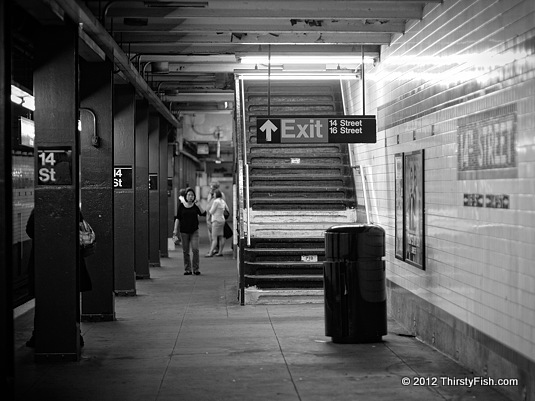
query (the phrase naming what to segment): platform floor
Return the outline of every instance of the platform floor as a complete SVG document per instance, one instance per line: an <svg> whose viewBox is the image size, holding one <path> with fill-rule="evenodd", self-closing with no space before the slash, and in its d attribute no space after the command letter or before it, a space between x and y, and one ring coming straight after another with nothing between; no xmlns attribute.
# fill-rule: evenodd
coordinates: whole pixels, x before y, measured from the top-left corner
<svg viewBox="0 0 535 401"><path fill-rule="evenodd" d="M15 319L16 341L16 400L132 401L285 400L297 401L380 400L481 400L488 401L509 400L490 386L447 385L447 379L474 378L473 374L452 360L411 336L394 320L389 319L388 333L379 344L334 344L325 334L323 304L240 306L237 299L237 268L228 246L225 257L204 258L208 248L205 238L201 243L201 276L183 276L182 251L179 246L162 260L162 267L151 268L151 279L137 281L137 297L116 297L116 322L81 323L85 344L81 362L35 364L32 350L24 346L32 331L33 308ZM421 377L419 385L414 385L416 377ZM410 385L403 385L404 378L408 378Z"/></svg>

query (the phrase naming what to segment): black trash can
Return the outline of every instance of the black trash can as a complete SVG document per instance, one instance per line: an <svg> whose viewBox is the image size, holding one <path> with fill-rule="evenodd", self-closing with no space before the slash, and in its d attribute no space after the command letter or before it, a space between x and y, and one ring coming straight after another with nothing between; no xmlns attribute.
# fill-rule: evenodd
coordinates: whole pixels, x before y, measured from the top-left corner
<svg viewBox="0 0 535 401"><path fill-rule="evenodd" d="M332 337L333 343L357 343L380 342L387 331L385 264L383 258L385 254L385 230L375 225L352 224L348 225L333 226L325 231L324 289L325 311L325 335Z"/></svg>

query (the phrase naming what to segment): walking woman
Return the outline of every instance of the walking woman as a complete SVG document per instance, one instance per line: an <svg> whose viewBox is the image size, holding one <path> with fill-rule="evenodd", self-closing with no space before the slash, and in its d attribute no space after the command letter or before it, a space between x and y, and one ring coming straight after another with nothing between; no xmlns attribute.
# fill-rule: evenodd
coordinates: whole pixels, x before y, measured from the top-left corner
<svg viewBox="0 0 535 401"><path fill-rule="evenodd" d="M225 220L224 211L229 209L225 201L222 197L222 193L218 188L214 192L215 199L211 207L209 212L211 216L212 230L212 242L210 251L205 257L210 257L214 255L219 256L223 256L223 251L225 243L224 228Z"/></svg>
<svg viewBox="0 0 535 401"><path fill-rule="evenodd" d="M185 203L180 202L175 220L178 220L181 235L185 270L184 275L189 275L193 274L200 275L199 266L199 224L198 217L206 214L196 199L196 194L192 188L186 188ZM175 229L174 234L176 235L177 226L175 223ZM190 260L190 248L191 246L192 258Z"/></svg>

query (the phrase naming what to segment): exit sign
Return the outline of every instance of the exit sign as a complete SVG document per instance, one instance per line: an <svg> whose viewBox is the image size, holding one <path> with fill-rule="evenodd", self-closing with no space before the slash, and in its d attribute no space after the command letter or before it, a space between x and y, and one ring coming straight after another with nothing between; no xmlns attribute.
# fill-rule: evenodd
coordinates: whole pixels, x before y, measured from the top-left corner
<svg viewBox="0 0 535 401"><path fill-rule="evenodd" d="M257 143L264 144L297 143L305 144L310 143L376 143L376 116L366 115L361 116L297 116L293 117L285 116L270 116L257 118Z"/></svg>

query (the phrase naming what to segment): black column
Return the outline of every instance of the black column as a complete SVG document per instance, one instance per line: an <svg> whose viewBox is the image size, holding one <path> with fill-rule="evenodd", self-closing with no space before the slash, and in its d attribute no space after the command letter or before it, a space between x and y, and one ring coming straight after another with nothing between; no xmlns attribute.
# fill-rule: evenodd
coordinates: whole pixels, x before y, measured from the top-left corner
<svg viewBox="0 0 535 401"><path fill-rule="evenodd" d="M2 388L6 389L7 399L13 399L14 359L13 314L12 289L12 195L11 172L11 119L10 84L11 80L10 63L11 58L10 49L10 12L9 7L10 1L2 1L0 5L0 160L0 265L4 266L0 273L0 354L2 377Z"/></svg>
<svg viewBox="0 0 535 401"><path fill-rule="evenodd" d="M64 26L48 26L39 33L36 48L36 69L34 74L36 171L35 188L35 232L33 243L35 258L35 361L66 360L79 360L80 355L79 332L80 306L79 300L78 275L80 261L79 246L79 137L77 129L79 108L78 85L78 26L72 23Z"/></svg>
<svg viewBox="0 0 535 401"><path fill-rule="evenodd" d="M138 100L136 103L136 113L135 144L136 150L135 162L136 166L135 171L136 180L135 191L135 268L136 278L141 279L150 278L149 259L149 163L148 140L149 108L147 100Z"/></svg>
<svg viewBox="0 0 535 401"><path fill-rule="evenodd" d="M150 113L149 118L149 177L157 183L149 191L149 256L150 266L155 267L160 267L159 242L159 226L160 204L158 186L159 181L158 177L159 169L159 146L160 124L160 118L158 114L154 113Z"/></svg>
<svg viewBox="0 0 535 401"><path fill-rule="evenodd" d="M82 293L82 320L115 320L114 278L113 193L113 64L107 61L95 63L82 62L80 87L81 99L80 117L82 126L81 139L81 199L83 215L95 231L97 238L97 245L95 253L85 259L88 270L92 280L93 290Z"/></svg>
<svg viewBox="0 0 535 401"><path fill-rule="evenodd" d="M159 190L159 241L160 257L168 257L168 240L171 236L169 231L168 222L168 202L167 191L168 159L168 134L170 127L168 123L161 117L159 141Z"/></svg>
<svg viewBox="0 0 535 401"><path fill-rule="evenodd" d="M135 193L134 188L135 178L134 174L135 158L135 140L134 135L135 113L135 92L133 87L129 85L116 85L114 97L114 240L115 250L114 255L115 277L115 292L119 295L135 295L136 291L134 265L135 267L135 251L134 247L135 229Z"/></svg>

